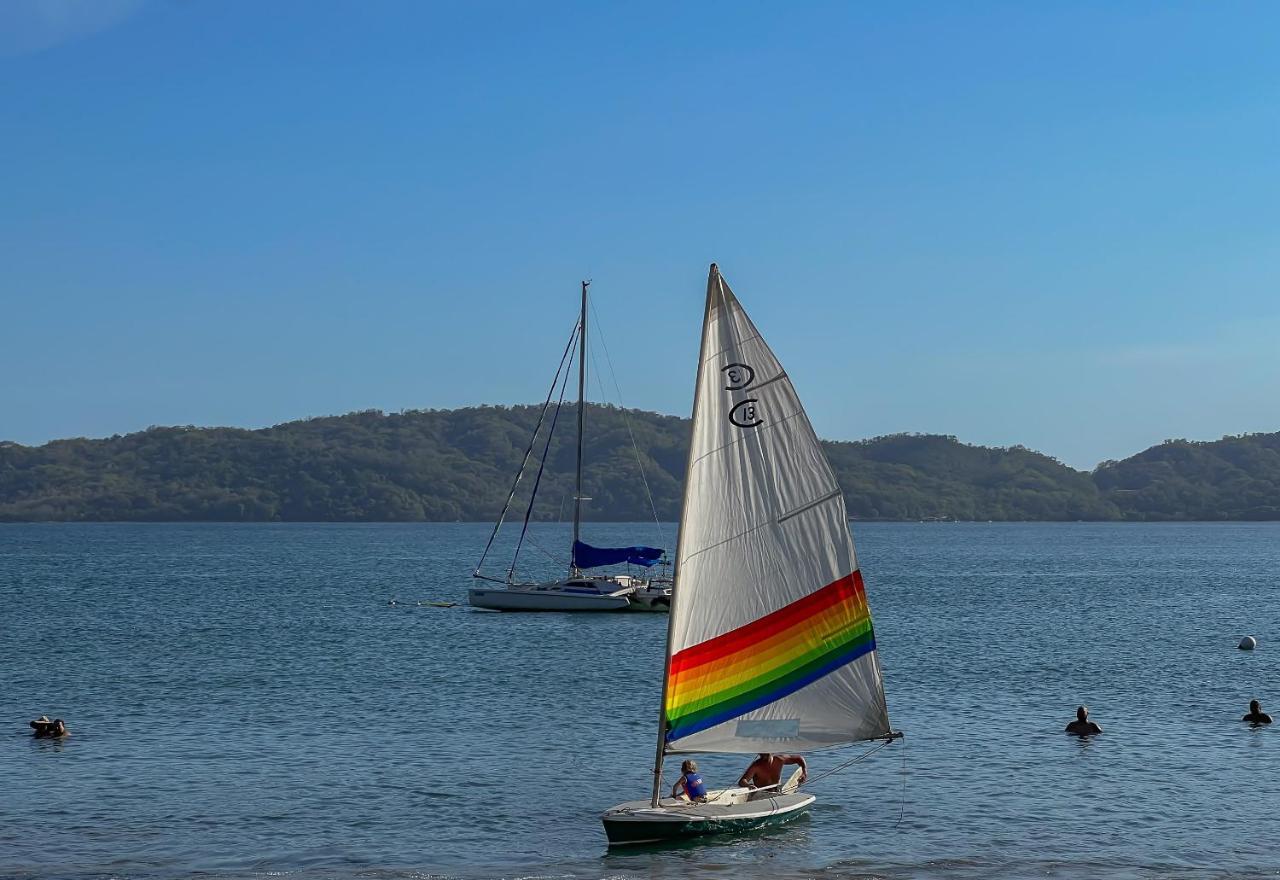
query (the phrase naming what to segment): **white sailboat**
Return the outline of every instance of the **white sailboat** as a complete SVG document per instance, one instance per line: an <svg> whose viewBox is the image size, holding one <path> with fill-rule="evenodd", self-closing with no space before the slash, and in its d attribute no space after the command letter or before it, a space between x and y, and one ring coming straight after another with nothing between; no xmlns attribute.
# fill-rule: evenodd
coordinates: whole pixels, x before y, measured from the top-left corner
<svg viewBox="0 0 1280 880"><path fill-rule="evenodd" d="M871 620L840 488L789 378L713 264L710 271L694 403L692 435L679 534L651 798L617 805L601 815L610 844L653 842L781 824L804 813L816 798L791 781L765 789L733 787L709 791L706 803L663 797L662 766L666 755L690 753L784 753L901 737L890 728Z"/></svg>
<svg viewBox="0 0 1280 880"><path fill-rule="evenodd" d="M571 559L567 578L548 582L521 582L516 580L514 558L504 581L482 574L484 560L501 526L534 448L542 423L541 416L502 512L472 577L502 584L495 587L476 587L469 590L469 605L482 609L504 611L593 611L664 610L669 602L662 602L663 587L645 579L626 576L589 574L592 569L625 562L645 567L657 564L663 557L662 549L646 547L597 548L580 541L583 492L583 429L584 423L587 349L588 281L582 281L579 322L562 359L543 408L543 418L548 411L557 383L561 383L561 403L571 361L565 361L577 340L578 381L576 468ZM523 523L527 529L537 489L536 482ZM543 465L556 422L553 418L543 451Z"/></svg>

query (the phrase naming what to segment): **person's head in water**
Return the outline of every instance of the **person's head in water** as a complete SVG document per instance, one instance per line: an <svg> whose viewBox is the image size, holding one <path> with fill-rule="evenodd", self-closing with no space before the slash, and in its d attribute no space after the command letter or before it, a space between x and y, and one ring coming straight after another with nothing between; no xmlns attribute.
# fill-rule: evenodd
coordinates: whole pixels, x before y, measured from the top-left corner
<svg viewBox="0 0 1280 880"><path fill-rule="evenodd" d="M1066 727L1066 732L1075 735L1084 736L1101 733L1102 729L1100 725L1089 719L1089 710L1087 706L1079 705L1076 712L1076 719L1070 722Z"/></svg>
<svg viewBox="0 0 1280 880"><path fill-rule="evenodd" d="M683 774L696 773L699 768L695 760L685 760L680 767Z"/></svg>

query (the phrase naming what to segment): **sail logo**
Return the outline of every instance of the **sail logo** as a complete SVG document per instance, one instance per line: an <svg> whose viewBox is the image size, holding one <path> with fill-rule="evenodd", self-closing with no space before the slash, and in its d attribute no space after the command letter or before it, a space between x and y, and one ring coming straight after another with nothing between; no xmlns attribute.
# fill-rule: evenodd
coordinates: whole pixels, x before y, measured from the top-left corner
<svg viewBox="0 0 1280 880"><path fill-rule="evenodd" d="M758 398L748 398L738 403L730 410L728 418L731 423L741 428L752 428L764 423L758 416L757 409Z"/></svg>
<svg viewBox="0 0 1280 880"><path fill-rule="evenodd" d="M758 417L757 408L758 398L749 398L736 403L731 409L728 416L730 423L741 428L751 428L762 424L763 420ZM730 363L720 369L729 383L724 387L726 391L740 391L749 387L754 381L756 373L753 367L744 363Z"/></svg>
<svg viewBox="0 0 1280 880"><path fill-rule="evenodd" d="M721 372L725 374L726 378L730 384L725 386L726 391L736 391L745 389L754 382L755 374L754 368L742 363L732 363L721 368Z"/></svg>

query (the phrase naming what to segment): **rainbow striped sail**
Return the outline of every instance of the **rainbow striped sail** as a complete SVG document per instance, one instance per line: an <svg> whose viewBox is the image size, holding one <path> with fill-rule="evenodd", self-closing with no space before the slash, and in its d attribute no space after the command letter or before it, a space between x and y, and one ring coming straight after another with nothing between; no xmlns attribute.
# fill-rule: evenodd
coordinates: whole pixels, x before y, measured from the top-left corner
<svg viewBox="0 0 1280 880"><path fill-rule="evenodd" d="M875 649L874 632L860 572L855 572L758 620L723 635L684 650L671 658L666 708L668 742L699 732L781 699Z"/></svg>
<svg viewBox="0 0 1280 880"><path fill-rule="evenodd" d="M788 376L713 265L710 276L671 615L662 738L664 752L761 752L798 751L882 737L890 731L871 617L839 486Z"/></svg>

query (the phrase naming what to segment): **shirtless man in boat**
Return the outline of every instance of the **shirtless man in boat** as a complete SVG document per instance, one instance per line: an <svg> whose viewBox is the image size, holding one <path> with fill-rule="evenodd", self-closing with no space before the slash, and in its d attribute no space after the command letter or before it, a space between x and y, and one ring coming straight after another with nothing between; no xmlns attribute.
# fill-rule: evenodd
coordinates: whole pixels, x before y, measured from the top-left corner
<svg viewBox="0 0 1280 880"><path fill-rule="evenodd" d="M1086 736L1094 734L1100 734L1102 730L1101 726L1095 722L1088 720L1088 709L1084 705L1077 708L1076 720L1068 724L1065 729L1066 733L1078 736Z"/></svg>
<svg viewBox="0 0 1280 880"><path fill-rule="evenodd" d="M777 785L780 781L783 767L787 765L798 765L801 769L800 783L807 781L807 765L803 756L771 753L760 753L757 757L741 776L738 785L744 787L762 788Z"/></svg>

